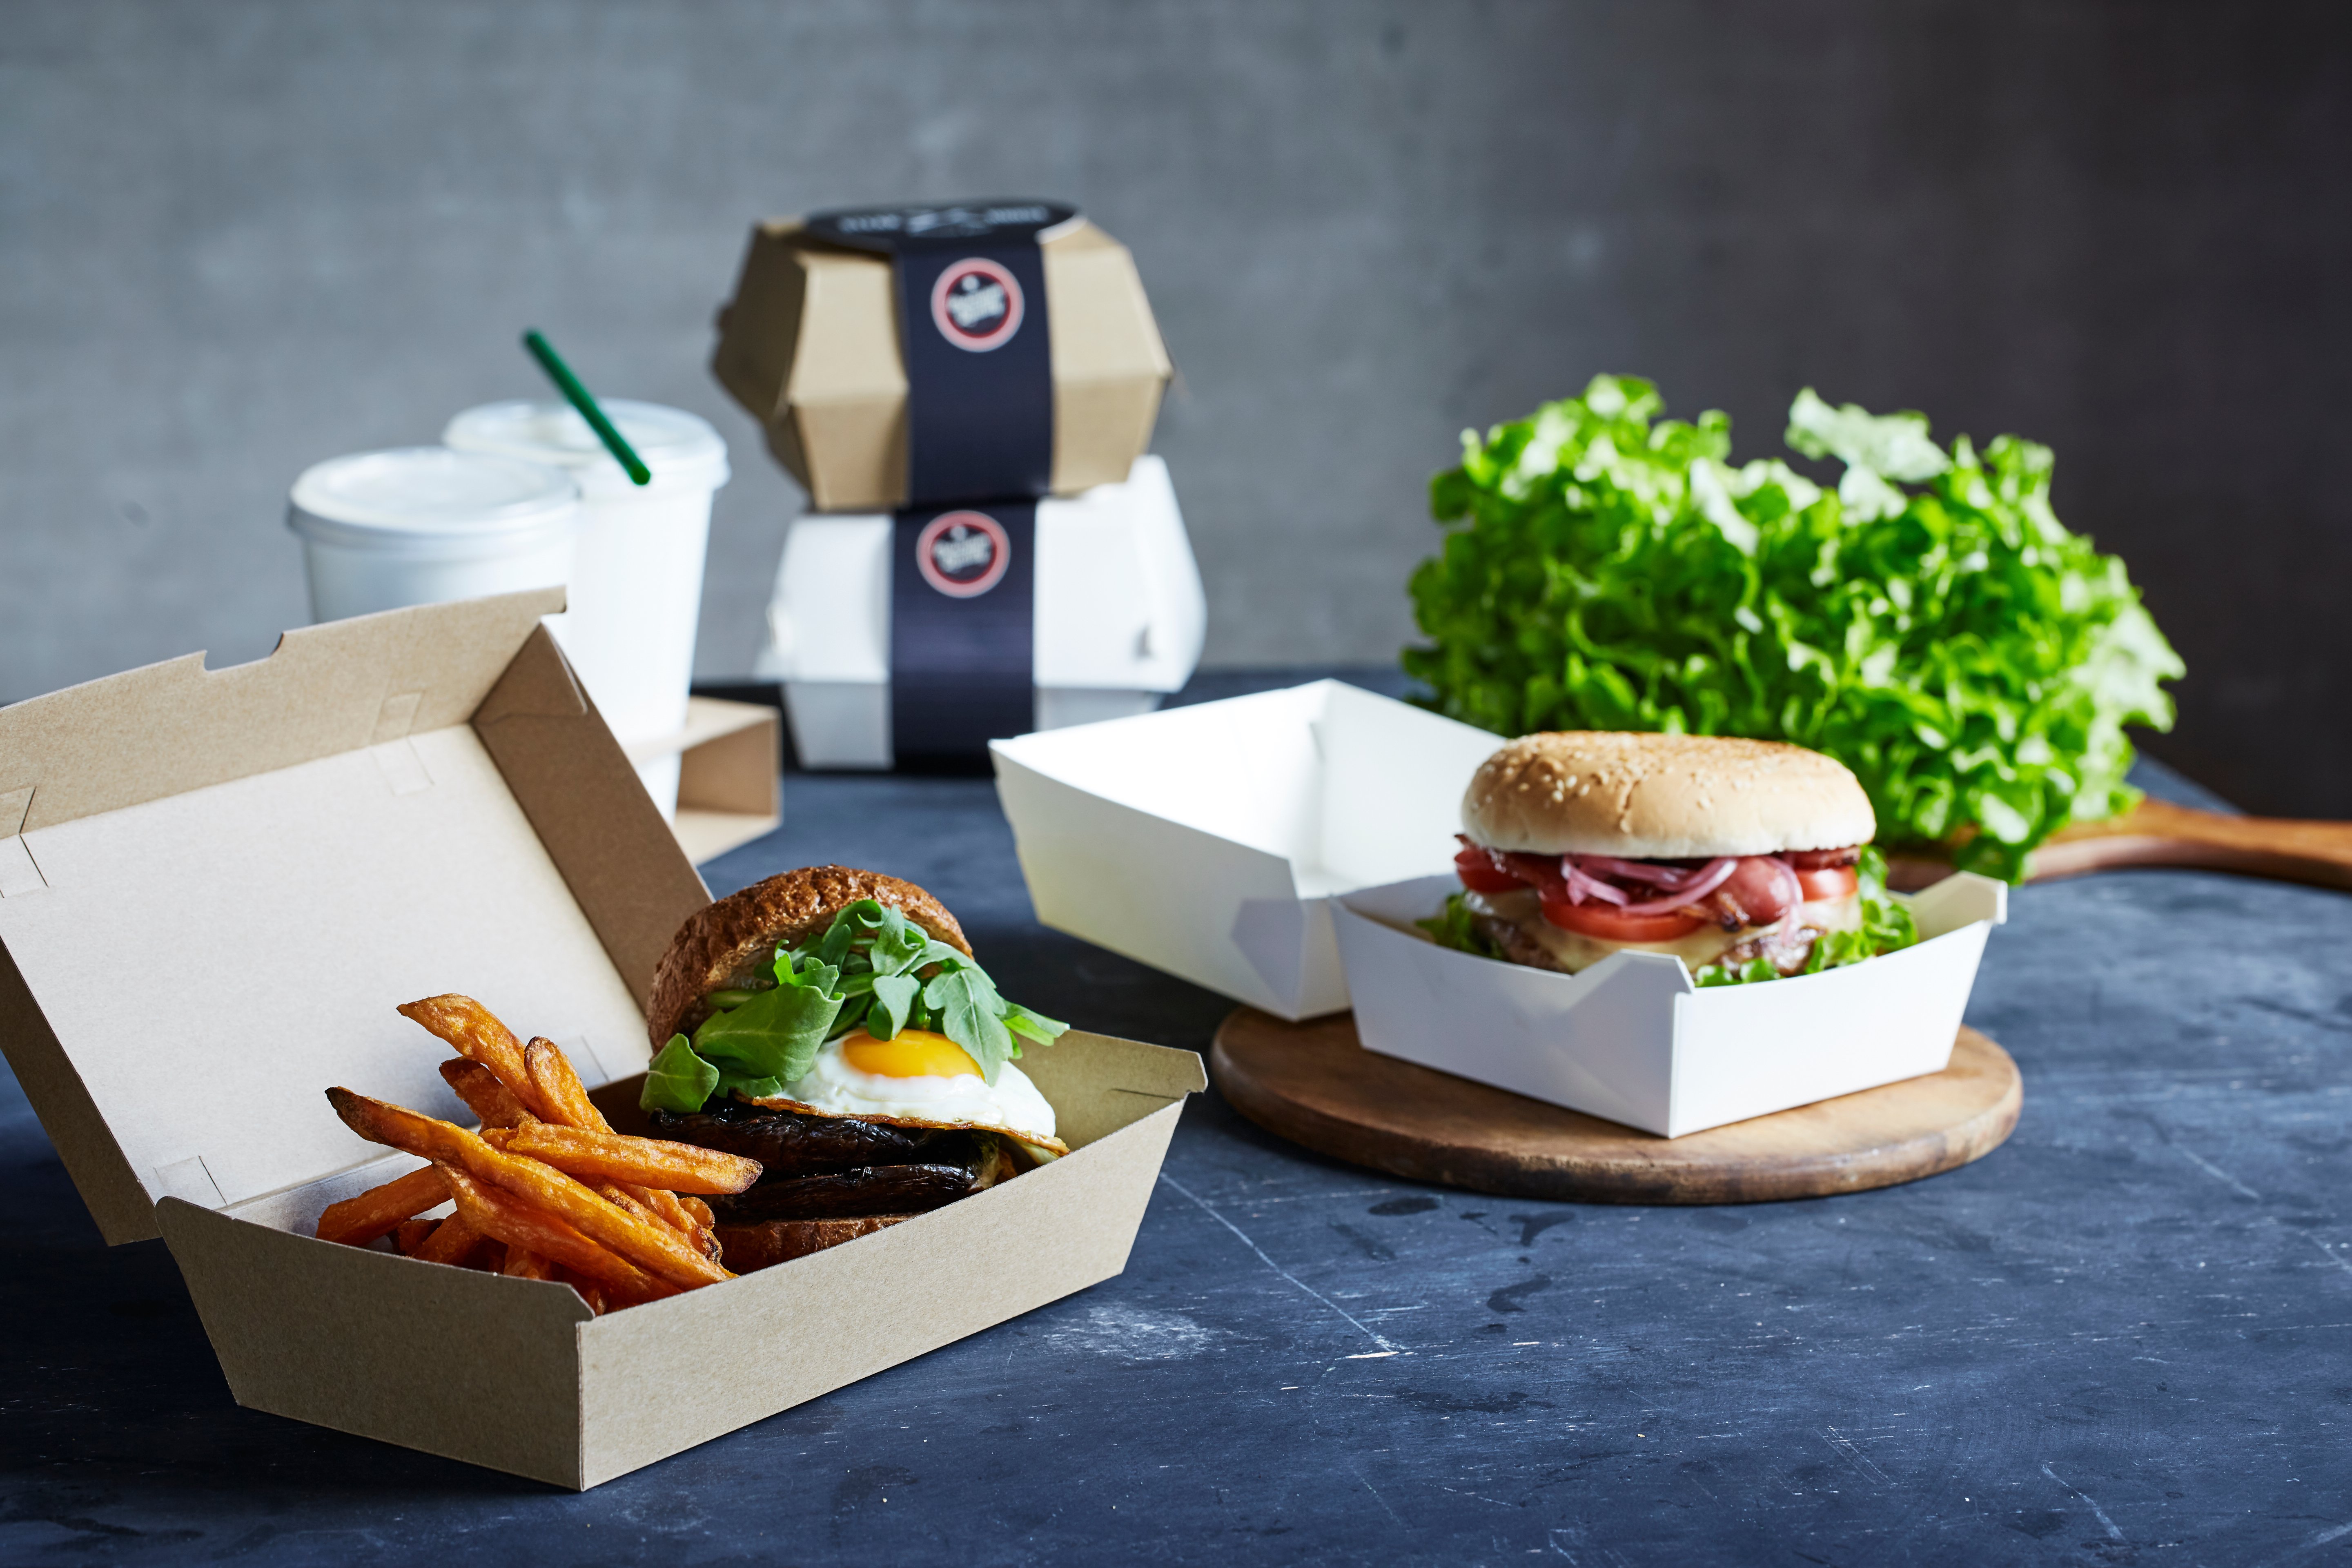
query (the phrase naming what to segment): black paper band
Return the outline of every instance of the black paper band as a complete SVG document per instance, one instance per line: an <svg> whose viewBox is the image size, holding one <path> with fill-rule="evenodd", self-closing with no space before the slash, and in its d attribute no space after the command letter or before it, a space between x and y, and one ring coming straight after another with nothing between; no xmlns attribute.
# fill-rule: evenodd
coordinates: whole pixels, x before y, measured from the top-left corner
<svg viewBox="0 0 2352 1568"><path fill-rule="evenodd" d="M916 508L975 498L1034 498L1050 491L1054 453L1050 329L1038 233L1076 216L1074 207L1042 202L989 202L952 207L856 209L815 215L806 227L818 237L892 256L897 286L902 357L908 380L908 505Z"/></svg>
<svg viewBox="0 0 2352 1568"><path fill-rule="evenodd" d="M1008 502L944 509L908 509L895 515L891 574L891 721L894 754L898 764L973 761L986 756L986 742L1034 730L1034 502Z"/></svg>

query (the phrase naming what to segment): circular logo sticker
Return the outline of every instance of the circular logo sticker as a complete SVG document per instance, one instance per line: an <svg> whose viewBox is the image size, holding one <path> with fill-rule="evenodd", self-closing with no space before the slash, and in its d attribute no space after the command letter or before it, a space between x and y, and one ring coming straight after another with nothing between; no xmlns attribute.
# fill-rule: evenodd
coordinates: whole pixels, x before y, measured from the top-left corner
<svg viewBox="0 0 2352 1568"><path fill-rule="evenodd" d="M930 295L934 324L946 340L959 348L976 353L991 351L1011 340L1022 324L1025 308L1021 286L1009 269L992 259L974 257L953 262L940 272Z"/></svg>
<svg viewBox="0 0 2352 1568"><path fill-rule="evenodd" d="M1002 580L1010 564L1010 539L1004 528L993 518L973 510L958 510L941 514L920 530L916 545L916 562L925 581L940 594L956 598L973 598L988 593Z"/></svg>

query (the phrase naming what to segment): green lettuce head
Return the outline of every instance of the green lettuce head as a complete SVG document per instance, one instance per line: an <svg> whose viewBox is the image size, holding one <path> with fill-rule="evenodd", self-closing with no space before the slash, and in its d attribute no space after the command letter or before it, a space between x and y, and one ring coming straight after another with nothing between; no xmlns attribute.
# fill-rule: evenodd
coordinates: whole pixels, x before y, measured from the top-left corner
<svg viewBox="0 0 2352 1568"><path fill-rule="evenodd" d="M1883 846L1938 846L1962 868L2020 879L2031 850L2069 822L2110 817L2135 804L2126 725L2169 729L2174 710L2162 684L2184 672L2118 561L2062 525L2050 505L2051 450L2009 435L1978 451L1965 437L1937 445L1924 416L1832 406L1807 389L1792 405L1786 440L1801 455L1843 465L1833 490L1772 459L1731 466L1728 420L1719 412L1672 422L1649 383L1603 374L1577 396L1464 441L1464 462L1432 480L1433 514L1450 529L1440 552L1414 571L1410 594L1426 645L1404 652L1403 668L1431 688L1437 710L1504 735L1566 729L1682 731L1783 740L1823 752L1851 767L1871 795Z"/></svg>

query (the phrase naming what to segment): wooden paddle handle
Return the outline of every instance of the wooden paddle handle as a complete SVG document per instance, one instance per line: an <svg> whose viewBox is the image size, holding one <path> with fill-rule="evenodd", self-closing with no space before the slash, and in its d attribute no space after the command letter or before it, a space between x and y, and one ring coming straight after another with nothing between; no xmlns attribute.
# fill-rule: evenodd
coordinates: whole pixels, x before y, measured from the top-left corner
<svg viewBox="0 0 2352 1568"><path fill-rule="evenodd" d="M2352 890L2352 823L2284 820L2224 815L2187 808L2149 798L2118 818L2067 827L2034 851L2030 861L2029 880L2042 880L2120 867L2168 867L2204 868Z"/></svg>

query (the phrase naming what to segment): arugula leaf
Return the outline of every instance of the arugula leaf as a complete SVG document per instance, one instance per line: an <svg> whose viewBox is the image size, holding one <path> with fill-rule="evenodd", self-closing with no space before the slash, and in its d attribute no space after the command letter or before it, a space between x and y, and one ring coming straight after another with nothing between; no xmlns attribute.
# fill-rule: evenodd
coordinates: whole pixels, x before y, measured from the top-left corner
<svg viewBox="0 0 2352 1568"><path fill-rule="evenodd" d="M1432 513L1454 527L1411 580L1416 623L1430 643L1403 653L1404 668L1431 687L1436 710L1501 734L1582 727L1783 739L1827 752L1854 771L1872 798L1884 843L1939 845L1959 867L2019 879L2030 850L2070 821L2106 818L2131 805L2129 724L2169 729L2174 709L2162 685L2184 670L2116 559L2065 528L2051 508L2049 448L2004 435L1979 451L1965 437L1940 447L1918 414L1877 416L1801 393L1786 437L1794 450L1846 465L1833 492L1775 460L1731 467L1728 420L1718 412L1671 422L1649 383L1602 375L1575 397L1464 441L1463 465L1432 479Z"/></svg>
<svg viewBox="0 0 2352 1568"><path fill-rule="evenodd" d="M870 994L849 996L826 1036L827 1040L840 1037L850 1032L867 1019L872 998Z"/></svg>
<svg viewBox="0 0 2352 1568"><path fill-rule="evenodd" d="M908 1014L923 986L919 980L908 975L876 976L872 982L873 1000L866 1020L867 1032L877 1039L891 1039L907 1026Z"/></svg>
<svg viewBox="0 0 2352 1568"><path fill-rule="evenodd" d="M929 981L922 992L922 1001L940 1016L941 1032L964 1048L980 1066L984 1081L993 1085L1003 1063L1014 1054L1013 1039L1003 1020L1005 1005L987 974L967 960L961 967L943 970Z"/></svg>
<svg viewBox="0 0 2352 1568"><path fill-rule="evenodd" d="M867 952L867 960L876 974L897 975L920 965L928 955L929 948L936 945L927 931L907 921L902 911L895 908L886 908L882 925L875 932Z"/></svg>
<svg viewBox="0 0 2352 1568"><path fill-rule="evenodd" d="M848 905L839 911L814 950L814 955L820 962L836 966L844 964L856 939L877 928L882 921L884 910L877 900L861 900Z"/></svg>
<svg viewBox="0 0 2352 1568"><path fill-rule="evenodd" d="M779 952L772 966L780 989L788 989L814 987L827 993L837 991L841 970L837 964L814 958L803 959L796 953ZM767 993L756 993L753 999Z"/></svg>
<svg viewBox="0 0 2352 1568"><path fill-rule="evenodd" d="M755 1077L744 1075L722 1065L719 1070L718 1093L721 1096L731 1096L739 1092L750 1098L768 1098L782 1097L784 1093L783 1085L775 1077Z"/></svg>
<svg viewBox="0 0 2352 1568"><path fill-rule="evenodd" d="M844 998L831 989L838 973L829 966L814 964L775 990L761 994L737 1008L711 1015L695 1032L693 1046L702 1057L750 1077L772 1078L787 1084L807 1072L842 1008ZM780 980L787 970L779 963Z"/></svg>
<svg viewBox="0 0 2352 1568"><path fill-rule="evenodd" d="M1017 1005L1009 1003L1004 1005L1003 1019L1008 1029L1016 1037L1011 1055L1016 1058L1022 1055L1021 1037L1041 1045L1051 1045L1070 1028L1066 1023L1046 1017Z"/></svg>
<svg viewBox="0 0 2352 1568"><path fill-rule="evenodd" d="M1022 1054L1014 1031L1034 1043L1051 1044L1068 1026L1004 1001L983 969L962 952L932 937L898 909L867 899L841 909L821 937L774 955L777 992L730 993L737 1006L705 1022L694 1043L731 1072L780 1078L786 1085L808 1069L815 1051L806 1041L823 1016L816 1043L840 1037L862 1023L877 1038L890 1038L908 1028L939 1028L969 1052L992 1084L1003 1063ZM794 996L823 996L831 1010L788 999Z"/></svg>
<svg viewBox="0 0 2352 1568"><path fill-rule="evenodd" d="M674 1034L647 1068L639 1101L643 1110L689 1113L700 1110L720 1082L720 1071L697 1055L684 1034Z"/></svg>

